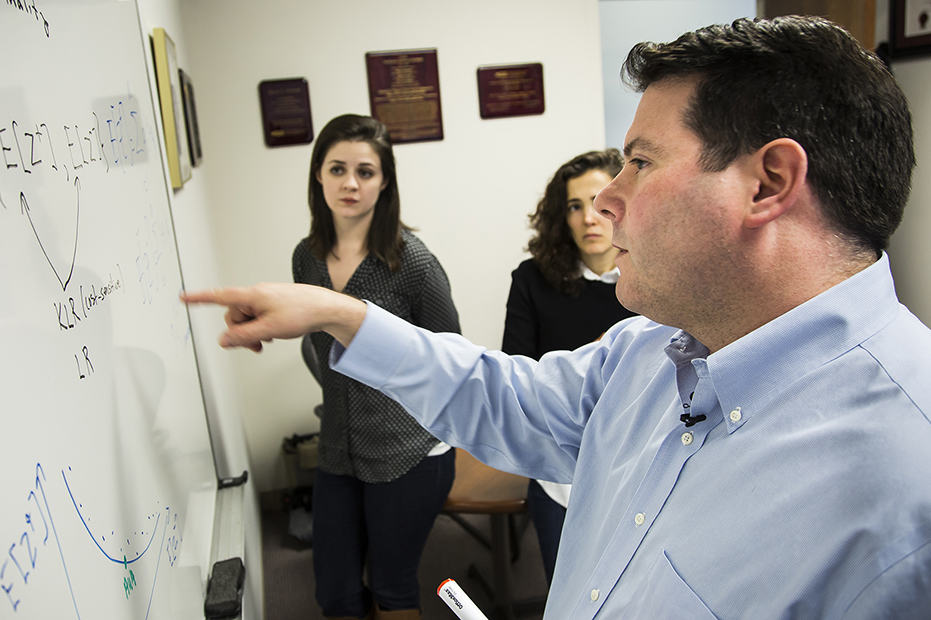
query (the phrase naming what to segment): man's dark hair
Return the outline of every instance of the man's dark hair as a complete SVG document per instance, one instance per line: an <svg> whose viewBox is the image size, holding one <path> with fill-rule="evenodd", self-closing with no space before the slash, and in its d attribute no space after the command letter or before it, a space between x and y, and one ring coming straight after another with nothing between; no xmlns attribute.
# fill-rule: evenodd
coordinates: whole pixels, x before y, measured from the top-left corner
<svg viewBox="0 0 931 620"><path fill-rule="evenodd" d="M789 16L772 19L738 19L730 25L712 25L684 35L670 43L639 43L630 52L623 67L624 80L641 92L652 84L668 78L697 77L699 82L683 121L702 141L701 167L709 172L723 170L738 157L750 153L776 138L787 137L799 143L808 155L808 180L826 215L838 233L858 246L881 252L900 221L910 189L911 173L915 163L910 115L906 98L881 60L858 44L845 30L823 18Z"/></svg>

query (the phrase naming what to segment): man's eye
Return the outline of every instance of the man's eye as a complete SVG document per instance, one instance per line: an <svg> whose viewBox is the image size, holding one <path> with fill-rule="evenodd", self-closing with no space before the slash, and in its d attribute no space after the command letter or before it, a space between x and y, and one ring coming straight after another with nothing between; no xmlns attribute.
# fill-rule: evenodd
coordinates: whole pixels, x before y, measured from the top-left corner
<svg viewBox="0 0 931 620"><path fill-rule="evenodd" d="M636 157L632 157L627 160L627 163L634 165L638 170L641 170L649 163L644 160Z"/></svg>

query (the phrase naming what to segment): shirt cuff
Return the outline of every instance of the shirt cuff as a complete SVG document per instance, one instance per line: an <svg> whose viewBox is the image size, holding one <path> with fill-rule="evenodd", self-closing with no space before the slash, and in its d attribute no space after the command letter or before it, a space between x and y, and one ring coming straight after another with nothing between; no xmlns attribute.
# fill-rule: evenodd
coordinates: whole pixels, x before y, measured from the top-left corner
<svg viewBox="0 0 931 620"><path fill-rule="evenodd" d="M372 387L378 390L392 376L406 354L406 348L402 343L411 341L412 337L408 332L414 328L409 323L374 304L366 300L367 309L362 324L347 349L334 339L330 354L330 367L334 370Z"/></svg>

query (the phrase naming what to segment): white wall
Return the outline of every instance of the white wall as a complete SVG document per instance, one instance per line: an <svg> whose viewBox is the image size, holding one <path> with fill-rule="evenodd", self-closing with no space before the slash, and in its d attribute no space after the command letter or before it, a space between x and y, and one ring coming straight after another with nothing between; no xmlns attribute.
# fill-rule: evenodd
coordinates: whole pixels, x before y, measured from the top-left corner
<svg viewBox="0 0 931 620"><path fill-rule="evenodd" d="M931 325L931 278L929 270L931 263L931 177L928 172L931 168L931 91L929 87L931 72L931 58L924 57L893 62L893 71L908 99L911 108L917 166L912 178L912 190L902 223L893 237L889 252L899 298L927 325Z"/></svg>
<svg viewBox="0 0 931 620"><path fill-rule="evenodd" d="M195 180L204 193L190 208L209 220L217 250L219 277L208 285L249 283L264 280L291 280L290 253L309 228L306 182L312 144L268 149L263 142L257 86L264 79L306 77L309 85L315 132L334 116L346 112L369 114L364 52L437 47L445 140L395 146L404 220L413 227L446 268L466 336L491 348L500 346L510 272L523 257L528 234L526 221L554 168L579 152L604 146L597 1L489 0L444 4L442 11L433 0L345 0L341 2L190 0L181 4L184 33L182 67L191 75L195 88L204 153L204 163L193 171ZM300 359L297 342L273 343L260 357L248 352L225 353L234 364L235 396L242 411L256 479L261 490L279 488L288 483L279 453L282 436L317 429L311 408L320 401L320 392ZM546 112L538 116L485 120L479 118L475 71L479 65L543 62ZM210 331L218 334L221 323L217 317Z"/></svg>
<svg viewBox="0 0 931 620"><path fill-rule="evenodd" d="M632 45L642 41L671 41L683 33L714 23L728 23L739 17L753 17L757 15L757 0L600 0L599 5L603 67L602 72L605 96L605 121L606 145L622 149L626 132L633 119L641 95L623 84L620 78L620 69Z"/></svg>

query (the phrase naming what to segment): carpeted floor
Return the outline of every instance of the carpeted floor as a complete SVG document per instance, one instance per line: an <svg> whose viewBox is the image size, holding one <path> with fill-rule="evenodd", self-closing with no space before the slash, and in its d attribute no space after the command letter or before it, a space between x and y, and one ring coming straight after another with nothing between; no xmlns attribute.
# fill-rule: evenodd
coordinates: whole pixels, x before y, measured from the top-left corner
<svg viewBox="0 0 931 620"><path fill-rule="evenodd" d="M289 513L275 510L262 513L263 558L265 585L265 620L315 620L323 618L313 598L314 582L311 549L287 533ZM494 620L490 600L479 583L468 576L468 567L473 563L486 578L491 579L491 553L447 515L440 515L427 542L420 569L421 596L424 620L455 620L456 616L436 594L437 587L445 578L453 578L490 619ZM520 538L520 552L512 567L512 580L515 598L521 599L544 596L546 587L535 531L530 524ZM468 521L487 534L489 518L477 515L468 515ZM519 614L520 620L539 620L543 615L541 610Z"/></svg>

